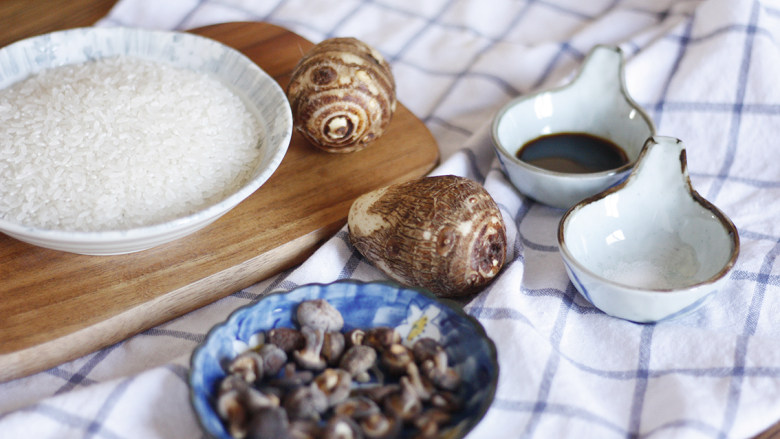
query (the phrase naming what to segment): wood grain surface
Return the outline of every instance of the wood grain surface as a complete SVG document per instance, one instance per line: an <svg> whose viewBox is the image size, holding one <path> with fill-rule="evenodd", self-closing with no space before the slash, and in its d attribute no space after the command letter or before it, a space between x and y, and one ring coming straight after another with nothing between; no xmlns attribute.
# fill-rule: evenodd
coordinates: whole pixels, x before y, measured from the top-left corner
<svg viewBox="0 0 780 439"><path fill-rule="evenodd" d="M53 31L92 25L97 21L107 15L111 8L116 4L118 0L0 0L0 48L20 39Z"/></svg>
<svg viewBox="0 0 780 439"><path fill-rule="evenodd" d="M372 145L361 151L348 154L331 154L315 149L300 135L294 134L288 151L280 166L267 183L233 210L212 224L190 236L146 251L119 256L86 256L39 248L0 234L0 382L43 370L109 345L197 308L295 265L310 255L322 241L330 237L344 225L351 202L360 195L378 187L424 175L438 162L438 150L434 139L423 123L402 105L398 106L387 132ZM220 24L191 31L215 39L240 50L256 62L284 87L296 62L312 43L282 28L267 24L249 22Z"/></svg>

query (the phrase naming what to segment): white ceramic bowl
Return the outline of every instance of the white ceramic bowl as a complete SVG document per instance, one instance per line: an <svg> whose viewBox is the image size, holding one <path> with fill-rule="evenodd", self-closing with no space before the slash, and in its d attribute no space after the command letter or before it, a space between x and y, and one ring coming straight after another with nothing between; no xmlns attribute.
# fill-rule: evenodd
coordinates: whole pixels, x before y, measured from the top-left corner
<svg viewBox="0 0 780 439"><path fill-rule="evenodd" d="M596 46L587 56L580 71L572 82L561 87L517 98L511 101L498 112L493 121L492 132L493 145L503 170L515 187L522 193L538 201L554 207L566 209L583 199L599 192L625 178L639 155L645 141L656 132L651 118L631 99L625 88L622 51L617 47ZM540 136L566 132L571 133L585 133L609 140L624 150L629 163L617 168L604 171L587 173L570 173L553 171L535 166L518 159L516 155L522 146Z"/></svg>
<svg viewBox="0 0 780 439"><path fill-rule="evenodd" d="M579 292L595 306L610 315L637 322L653 322L674 317L695 309L712 293L718 290L735 263L739 252L739 240L737 229L727 216L692 189L687 173L685 149L678 139L658 136L649 139L633 171L625 182L579 203L566 212L560 221L558 233L559 248L570 278Z"/></svg>
<svg viewBox="0 0 780 439"><path fill-rule="evenodd" d="M262 157L251 177L245 184L223 199L197 212L163 223L130 229L93 232L82 232L42 229L0 219L0 231L15 238L38 246L75 253L98 255L130 253L150 248L185 236L208 225L233 208L259 188L276 170L286 153L292 133L292 115L286 95L274 79L243 54L216 41L189 33L145 30L130 28L81 28L47 34L23 40L0 49L0 90L35 73L48 68L112 56L129 55L150 60L163 61L175 66L209 74L218 79L241 96L245 102L258 116L264 133Z"/></svg>

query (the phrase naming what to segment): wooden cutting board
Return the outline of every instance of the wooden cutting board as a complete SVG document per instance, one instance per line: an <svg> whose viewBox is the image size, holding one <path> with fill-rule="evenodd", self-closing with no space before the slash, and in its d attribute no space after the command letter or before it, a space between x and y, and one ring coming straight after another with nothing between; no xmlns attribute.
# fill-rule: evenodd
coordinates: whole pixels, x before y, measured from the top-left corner
<svg viewBox="0 0 780 439"><path fill-rule="evenodd" d="M86 256L39 248L0 234L0 382L44 370L110 345L235 292L301 262L345 224L349 206L356 197L375 188L425 175L438 163L438 150L434 139L423 123L401 104L397 110L387 132L367 149L352 154L332 154L318 151L299 135L294 134L288 151L279 168L261 188L230 212L209 226L188 237L143 252L114 256ZM220 41L243 52L285 87L295 63L313 43L282 28L264 23L247 22L222 24L196 29L191 32Z"/></svg>

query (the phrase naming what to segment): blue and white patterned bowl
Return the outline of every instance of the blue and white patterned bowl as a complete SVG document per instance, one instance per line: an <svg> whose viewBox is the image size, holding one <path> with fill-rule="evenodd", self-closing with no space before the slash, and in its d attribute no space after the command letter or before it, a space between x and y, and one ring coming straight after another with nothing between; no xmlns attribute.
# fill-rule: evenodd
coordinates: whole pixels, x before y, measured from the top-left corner
<svg viewBox="0 0 780 439"><path fill-rule="evenodd" d="M95 255L130 253L150 248L188 235L210 224L240 203L266 182L279 166L287 150L292 134L292 114L286 95L276 81L251 60L238 51L211 39L184 32L159 31L134 28L97 28L88 27L55 32L25 39L0 49L0 90L45 69L115 56L129 56L166 63L173 66L207 74L219 80L242 97L247 105L258 117L264 134L262 156L246 182L224 198L195 212L166 222L124 230L90 231L72 231L41 228L0 219L0 232L34 245L70 252Z"/></svg>
<svg viewBox="0 0 780 439"><path fill-rule="evenodd" d="M230 438L214 408L218 383L226 374L221 366L247 348L250 337L259 331L279 327L295 327L294 315L297 305L304 300L324 299L341 312L345 320L344 330L385 326L394 327L404 337L404 343L412 343L422 337L430 337L438 340L444 346L451 364L463 378L458 394L466 404L444 437L461 438L479 422L491 404L495 393L498 375L497 355L494 343L489 339L480 323L468 315L456 304L438 298L427 292L401 287L386 283L366 283L354 281L341 281L329 284L309 284L298 287L288 292L271 294L254 304L239 308L227 320L211 329L203 343L196 348L192 356L189 380L192 404L203 429L214 438Z"/></svg>

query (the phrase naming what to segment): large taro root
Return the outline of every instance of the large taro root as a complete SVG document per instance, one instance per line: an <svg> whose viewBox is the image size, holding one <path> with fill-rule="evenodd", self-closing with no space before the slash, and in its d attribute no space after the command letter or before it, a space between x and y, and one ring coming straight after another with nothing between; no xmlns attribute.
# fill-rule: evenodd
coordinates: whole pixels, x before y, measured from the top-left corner
<svg viewBox="0 0 780 439"><path fill-rule="evenodd" d="M506 253L506 230L500 211L494 201L481 185L469 179L450 175L424 178L379 189L359 197L351 206L348 221L351 242L364 257L389 276L403 285L427 289L441 297L463 297L472 294L492 280L504 265Z"/></svg>
<svg viewBox="0 0 780 439"><path fill-rule="evenodd" d="M291 105L295 128L315 146L329 152L352 152L365 148L384 133L389 124L397 104L394 78L388 64L380 53L363 42L354 38L332 38L319 43L303 56L294 69L287 90L287 95Z"/></svg>

